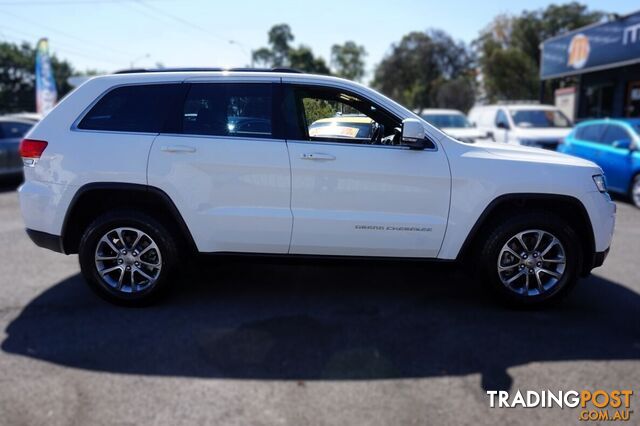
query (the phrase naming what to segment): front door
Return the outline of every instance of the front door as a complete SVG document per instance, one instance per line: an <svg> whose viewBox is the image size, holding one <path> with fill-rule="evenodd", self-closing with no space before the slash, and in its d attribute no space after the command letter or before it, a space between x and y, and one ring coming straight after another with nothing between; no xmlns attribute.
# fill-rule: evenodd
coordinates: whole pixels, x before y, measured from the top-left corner
<svg viewBox="0 0 640 426"><path fill-rule="evenodd" d="M450 189L450 170L444 153L435 142L428 150L412 150L399 145L401 120L358 94L339 89L287 85L285 98L287 115L288 143L292 177L291 207L294 219L290 253L344 255L422 257L436 257L443 239L448 216Z"/></svg>

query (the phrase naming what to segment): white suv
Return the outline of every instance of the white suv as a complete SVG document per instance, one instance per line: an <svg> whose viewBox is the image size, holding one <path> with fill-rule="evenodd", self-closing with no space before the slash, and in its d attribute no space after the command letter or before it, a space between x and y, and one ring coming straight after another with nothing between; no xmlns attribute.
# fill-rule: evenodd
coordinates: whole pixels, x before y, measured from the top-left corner
<svg viewBox="0 0 640 426"><path fill-rule="evenodd" d="M127 304L144 304L163 292L172 281L172 274L184 255L194 252L387 257L469 261L476 266L482 280L512 302L532 304L559 298L581 277L603 262L611 242L616 208L607 195L601 168L589 161L536 149L491 143L463 144L447 136L399 104L362 85L336 78L279 71L187 71L173 72L144 72L94 77L68 96L29 133L21 146L26 181L18 193L28 234L36 244L67 254L78 253L82 271L89 285L107 300ZM370 135L362 139L358 128L309 134L308 125L324 118L348 115L368 116L373 122Z"/></svg>
<svg viewBox="0 0 640 426"><path fill-rule="evenodd" d="M570 132L572 128L572 123L557 107L532 103L506 103L508 104L476 106L469 111L469 120L479 129L488 133L493 140L497 142L515 144L552 150L556 150L558 146Z"/></svg>

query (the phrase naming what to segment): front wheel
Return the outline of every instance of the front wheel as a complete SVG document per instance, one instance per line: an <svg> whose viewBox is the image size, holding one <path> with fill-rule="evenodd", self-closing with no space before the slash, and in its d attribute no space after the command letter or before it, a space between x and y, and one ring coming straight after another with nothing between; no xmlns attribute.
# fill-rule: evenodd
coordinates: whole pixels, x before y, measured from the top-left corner
<svg viewBox="0 0 640 426"><path fill-rule="evenodd" d="M517 215L499 225L489 236L481 252L479 265L486 282L505 300L516 305L540 305L562 298L577 282L579 266L582 255L581 248L576 234L566 221L556 216L541 212Z"/></svg>
<svg viewBox="0 0 640 426"><path fill-rule="evenodd" d="M171 235L163 225L148 215L137 212L124 210L106 213L95 220L86 230L81 240L79 248L79 259L82 272L88 284L97 294L113 303L124 305L145 305L153 301L169 287L175 266L177 255L176 245Z"/></svg>

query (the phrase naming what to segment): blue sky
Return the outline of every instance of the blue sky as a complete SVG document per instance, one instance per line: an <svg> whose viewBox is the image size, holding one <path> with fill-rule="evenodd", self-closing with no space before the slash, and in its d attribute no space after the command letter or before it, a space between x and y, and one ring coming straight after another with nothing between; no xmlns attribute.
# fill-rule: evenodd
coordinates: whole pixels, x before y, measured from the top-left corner
<svg viewBox="0 0 640 426"><path fill-rule="evenodd" d="M38 37L48 36L52 52L69 60L81 71L88 68L110 71L129 67L131 63L137 67L150 67L159 62L167 66L246 66L249 62L249 51L266 44L268 30L272 25L285 22L290 25L295 36L294 44L302 43L310 46L314 52L328 60L332 44L352 40L365 46L368 52L366 60L368 71L381 60L391 44L410 31L432 28L444 29L456 39L470 42L498 13L516 14L525 9L529 10L547 6L553 2L541 0L516 1L482 0L392 0L330 1L272 0L268 1L238 0L211 1L201 0L0 0L0 39L12 41L28 40L34 44ZM624 14L640 8L635 0L592 0L584 1L590 8Z"/></svg>

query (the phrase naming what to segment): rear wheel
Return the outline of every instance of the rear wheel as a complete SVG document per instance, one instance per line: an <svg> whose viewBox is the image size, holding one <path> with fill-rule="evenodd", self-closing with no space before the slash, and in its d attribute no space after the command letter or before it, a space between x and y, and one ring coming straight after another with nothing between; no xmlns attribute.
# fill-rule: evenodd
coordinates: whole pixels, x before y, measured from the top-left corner
<svg viewBox="0 0 640 426"><path fill-rule="evenodd" d="M631 185L630 192L630 198L633 203L636 207L640 208L640 174L639 174L634 177L634 178Z"/></svg>
<svg viewBox="0 0 640 426"><path fill-rule="evenodd" d="M489 236L481 252L479 267L489 285L505 300L517 305L538 305L560 299L574 286L577 281L579 264L582 256L580 245L576 234L567 222L556 216L541 212L522 214L514 217L499 225Z"/></svg>
<svg viewBox="0 0 640 426"><path fill-rule="evenodd" d="M153 301L169 287L176 263L177 251L175 242L168 230L159 222L145 214L125 210L110 212L97 218L86 230L80 242L79 255L81 270L88 284L97 294L113 303L128 305L144 305Z"/></svg>

